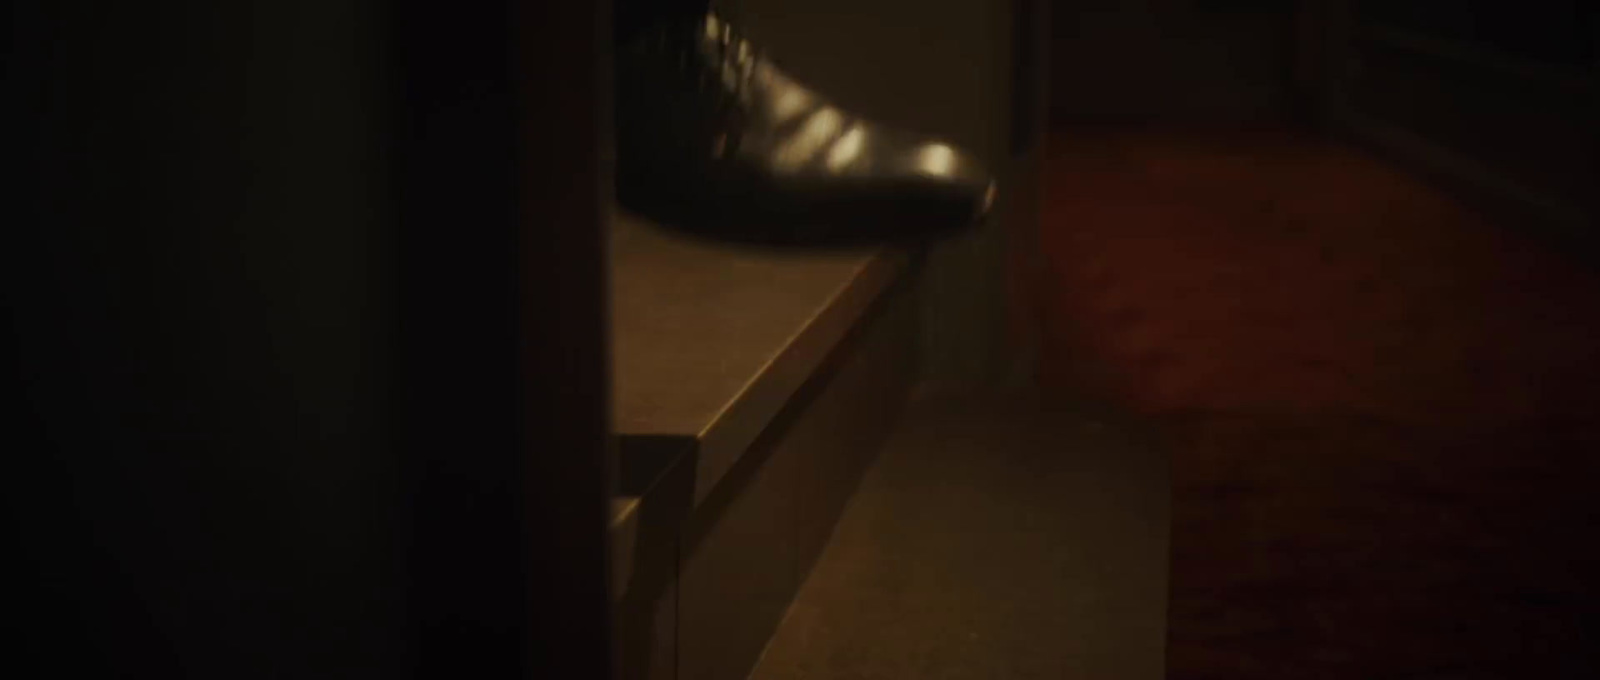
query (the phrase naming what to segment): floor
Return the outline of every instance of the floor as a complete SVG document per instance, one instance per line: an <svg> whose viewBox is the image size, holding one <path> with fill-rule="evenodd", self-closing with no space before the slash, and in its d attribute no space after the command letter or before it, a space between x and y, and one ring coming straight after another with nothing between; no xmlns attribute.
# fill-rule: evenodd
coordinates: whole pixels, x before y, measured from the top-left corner
<svg viewBox="0 0 1600 680"><path fill-rule="evenodd" d="M755 680L967 680L1093 678L1152 680L1162 677L1168 521L1167 458L1153 443L1128 436L1130 429L1079 410L1022 397L968 401L927 400L913 405L865 479L751 677Z"/></svg>
<svg viewBox="0 0 1600 680"><path fill-rule="evenodd" d="M1040 370L1047 390L1119 415L991 402L914 415L865 480L753 677L757 680L945 678L1154 678L1190 680L1600 678L1599 503L1600 459L1600 278L1563 252L1506 225L1491 225L1417 178L1352 148L1287 132L1169 133L1064 131L1048 164L1044 230L1046 339ZM1170 575L1162 565L1169 505Z"/></svg>
<svg viewBox="0 0 1600 680"><path fill-rule="evenodd" d="M1600 593L1595 592L1600 556L1592 537L1600 521L1594 485L1600 478L1600 360L1600 279L1555 248L1484 221L1423 182L1358 151L1290 133L1168 134L1064 131L1049 168L1043 250L1048 258L1046 383L1084 390L1158 427L1173 455L1173 530L1168 659L1171 678L1437 678L1600 677Z"/></svg>

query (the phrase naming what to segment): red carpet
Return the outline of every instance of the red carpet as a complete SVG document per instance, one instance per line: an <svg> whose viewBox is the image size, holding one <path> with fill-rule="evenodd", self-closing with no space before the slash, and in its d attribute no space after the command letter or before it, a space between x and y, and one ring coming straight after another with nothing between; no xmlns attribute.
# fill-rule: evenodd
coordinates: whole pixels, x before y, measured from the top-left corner
<svg viewBox="0 0 1600 680"><path fill-rule="evenodd" d="M1600 569L1591 535L1600 524L1595 485L1600 482L1600 364L1591 348L1600 334L1600 279L1558 251L1477 218L1421 181L1354 150L1289 134L1171 135L1062 131L1048 168L1043 245L1047 260L1045 383L1087 390L1166 427L1176 447L1169 669L1173 678L1359 678L1600 677L1595 578Z"/></svg>

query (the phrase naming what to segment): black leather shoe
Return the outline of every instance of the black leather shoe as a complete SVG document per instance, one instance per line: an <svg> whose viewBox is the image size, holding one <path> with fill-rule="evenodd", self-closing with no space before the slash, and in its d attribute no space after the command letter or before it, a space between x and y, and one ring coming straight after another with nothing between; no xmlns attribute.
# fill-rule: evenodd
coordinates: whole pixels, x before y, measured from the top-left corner
<svg viewBox="0 0 1600 680"><path fill-rule="evenodd" d="M965 229L984 220L994 200L996 184L971 156L948 144L869 122L840 109L785 74L721 18L712 14L675 25L665 25L619 47L616 66L617 194L622 207L672 227L723 239L806 245L850 244L924 239Z"/></svg>

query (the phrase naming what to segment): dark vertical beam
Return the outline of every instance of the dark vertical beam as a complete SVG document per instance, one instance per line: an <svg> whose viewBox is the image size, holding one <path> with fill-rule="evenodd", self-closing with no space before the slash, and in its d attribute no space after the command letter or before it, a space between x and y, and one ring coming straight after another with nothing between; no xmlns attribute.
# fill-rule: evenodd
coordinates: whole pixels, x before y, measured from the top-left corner
<svg viewBox="0 0 1600 680"><path fill-rule="evenodd" d="M605 517L607 490L608 393L602 159L602 16L594 2L439 3L418 1L400 4L394 17L400 177L401 268L407 439L417 493L415 555L421 675L428 677L607 677L610 673Z"/></svg>
<svg viewBox="0 0 1600 680"><path fill-rule="evenodd" d="M529 603L534 558L526 542L524 473L526 454L520 431L518 232L516 185L519 173L511 2L437 3L397 2L391 17L393 148L398 299L398 438L412 494L409 552L417 676L422 677L471 676L516 678L530 676L528 649L533 642Z"/></svg>
<svg viewBox="0 0 1600 680"><path fill-rule="evenodd" d="M526 472L530 545L538 552L530 604L536 617L534 665L556 676L604 679L613 675L610 641L610 570L607 560L609 505L615 454L610 426L609 225L611 210L611 2L520 2L518 8L517 88L520 135L518 196L521 315L522 432L531 460Z"/></svg>

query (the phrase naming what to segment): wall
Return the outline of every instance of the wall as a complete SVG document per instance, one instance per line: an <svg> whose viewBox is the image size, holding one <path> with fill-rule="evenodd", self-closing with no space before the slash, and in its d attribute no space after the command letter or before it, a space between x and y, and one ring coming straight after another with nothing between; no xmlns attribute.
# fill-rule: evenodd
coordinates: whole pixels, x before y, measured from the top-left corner
<svg viewBox="0 0 1600 680"><path fill-rule="evenodd" d="M288 2L191 6L114 6L79 12L52 2L16 10L17 32L6 75L29 126L13 160L29 162L27 191L5 208L19 261L7 296L27 423L4 448L23 464L9 473L8 505L27 520L11 546L43 606L13 613L32 624L17 649L43 655L52 675L293 676L313 666L347 677L401 673L402 606L394 593L396 468L383 455L389 312L383 278L381 131L370 124L380 67L369 9L353 2Z"/></svg>
<svg viewBox="0 0 1600 680"><path fill-rule="evenodd" d="M1293 3L1201 0L1084 0L1054 2L1052 24L1052 115L1062 122L1159 122L1272 121L1286 117L1290 104L1289 82L1293 58Z"/></svg>
<svg viewBox="0 0 1600 680"><path fill-rule="evenodd" d="M22 594L8 602L9 668L38 664L11 677L530 677L543 660L578 677L607 677L604 458L606 401L598 72L602 18L589 3L502 4L313 0L78 6L45 1L13 3L6 66L9 124L3 160L22 187L0 205L8 237L6 304L17 378L0 384L22 408L0 445L10 459L3 502L18 521L6 548Z"/></svg>
<svg viewBox="0 0 1600 680"><path fill-rule="evenodd" d="M1600 64L1595 45L1600 44L1600 21L1594 8L1569 0L1557 0L1519 5L1488 3L1440 3L1435 0L1410 0L1384 3L1338 2L1349 28L1334 40L1332 116L1349 135L1392 157L1459 189L1460 194L1520 227L1559 237L1592 241L1597 204L1592 188L1600 183Z"/></svg>

